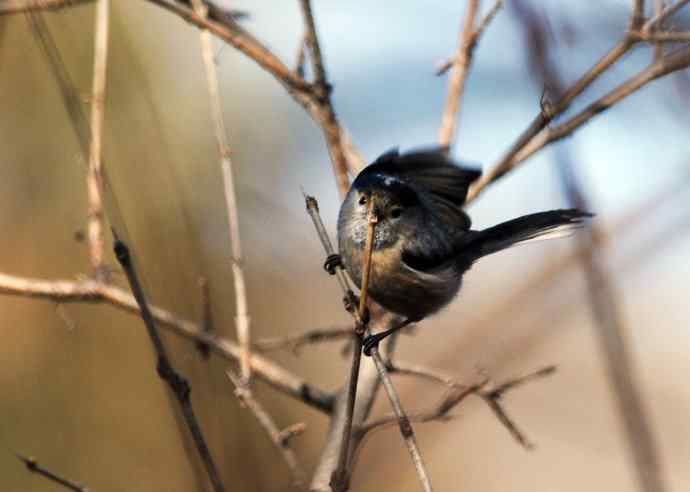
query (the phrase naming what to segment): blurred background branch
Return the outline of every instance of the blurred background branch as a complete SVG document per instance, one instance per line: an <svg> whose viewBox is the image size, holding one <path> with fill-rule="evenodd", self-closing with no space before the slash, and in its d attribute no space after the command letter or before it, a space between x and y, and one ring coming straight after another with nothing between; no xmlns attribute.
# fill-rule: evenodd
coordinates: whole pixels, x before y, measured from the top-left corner
<svg viewBox="0 0 690 492"><path fill-rule="evenodd" d="M260 5L252 5L251 20L257 19L251 33L242 23L248 19L241 3L228 9L226 5L212 3L194 4L186 1L150 0L149 2L132 2L121 8L128 13L127 26L133 29L137 16L131 16L132 11L146 13L144 31L149 31L151 43L163 43L169 38L163 32L179 31L184 34L180 44L166 46L157 56L165 57L174 52L175 77L162 77L167 82L148 86L154 88L146 97L159 102L165 97L179 97L179 91L190 90L190 94L198 94L186 75L180 73L178 63L198 63L198 51L190 54L186 37L188 33L177 23L159 19L155 12L150 16L145 4L154 4L174 13L205 32L210 32L252 60L259 67L272 76L317 125L330 151L333 174L341 197L349 185L349 175L357 173L365 159L362 157L381 152L381 138L403 140L411 137L400 132L405 126L402 121L425 122L422 130L410 129L416 140L427 134L426 139L436 132L438 112L444 111L449 123L444 123L445 130L441 139L449 144L455 136L459 118L478 118L472 124L463 125L463 155L482 150L482 145L490 145L489 156L505 137L508 140L507 134L520 127L520 121L524 121L525 109L517 119L507 108L509 105L495 89L496 85L507 82L514 91L518 91L519 83L514 83L513 75L506 79L495 79L496 72L487 72L489 66L475 59L473 74L469 73L472 49L490 21L494 27L486 31L482 39L488 43L484 55L491 60L492 54L508 50L512 34L503 15L494 16L500 6L501 1L491 5L480 21L480 2L469 1L464 30L461 32L457 55L444 65L449 68L452 67L448 98L443 102L443 91L437 86L432 89L417 81L412 96L425 90L435 110L429 111L426 98L402 96L411 73L423 72L421 69L411 69L427 63L435 51L431 50L425 36L409 36L414 30L401 28L389 19L390 12L385 12L386 29L381 29L381 23L376 25L375 36L366 36L367 24L361 20L352 26L337 17L336 12L346 12L351 6L339 6L338 9L321 9L322 6L306 1L295 2L291 18L295 27L301 17L304 28L290 31L286 27L290 23L281 18L281 27L266 30L264 22L282 16L276 15L275 8L264 11ZM290 141L300 141L300 150L309 146L301 144L310 140L301 133L300 115L289 113L292 109L283 109L281 95L270 91L270 87L244 78L251 69L247 63L230 75L224 74L227 65L244 62L223 52L223 59L219 53L212 57L209 37L205 52L206 67L218 72L217 94L226 79L233 87L249 87L238 96L232 91L228 91L227 101L216 100L212 109L217 116L222 114L222 108L238 104L239 99L246 99L251 112L244 113L233 110L232 125L240 121L248 125L258 125L245 133L238 127L229 133L239 142L232 146L238 195L232 199L242 204L243 217L236 216L233 229L238 232L241 222L243 228L243 241L250 245L246 259L252 266L246 270L253 273L247 276L245 284L247 291L243 304L245 314L249 312L249 299L252 300L253 329L258 333L253 346L258 350L272 347L291 347L294 351L300 347L314 347L317 341L349 337L350 326L339 327L333 322L334 317L340 315L335 297L321 271L317 275L314 265L317 267L319 254L301 250L309 241L300 241L298 235L306 237L303 224L293 217L301 217L301 214L284 205L276 210L267 209L264 203L295 203L294 193L289 190L297 188L295 180L311 189L318 186L320 190L327 182L320 166L308 167L323 160L317 148L308 147L311 160L307 157L307 150L294 153ZM146 269L154 279L151 285L159 297L160 306L174 306L170 310L152 306L153 317L172 332L208 345L212 351L240 368L240 376L247 380L250 369L261 380L268 382L270 386L293 397L292 399L317 410L316 422L308 416L309 429L311 431L294 444L294 454L290 457L282 443L286 442L270 416L268 421L273 424L266 428L272 445L278 447L294 473L298 455L304 454L305 462L318 462L312 477L312 490L327 490L337 451L343 443L337 436L341 435L346 399L342 390L322 391L322 387L340 387L345 369L342 362L317 350L302 351L300 359L283 360L283 353L271 353L272 361L250 350L249 337L238 336L239 345L228 338L224 328L229 325L225 319L230 313L239 316L242 310L237 305L228 307L222 302L211 303L208 289L199 303L188 302L184 294L199 276L195 271L201 255L204 255L205 268L219 272L210 282L217 282L218 287L212 291L220 299L237 297L242 289L225 287L227 274L219 265L226 254L227 232L223 235L224 241L216 238L221 236L215 232L222 229L217 225L216 214L218 199L224 191L211 180L203 185L198 180L205 173L216 178L216 174L199 164L214 159L199 149L211 148L207 133L196 129L204 128L204 123L194 120L194 116L177 116L177 107L167 114L168 121L174 121L176 134L170 130L170 123L150 125L157 128L158 135L190 135L190 149L196 166L195 173L184 172L179 189L191 188L199 218L191 220L191 232L178 234L182 241L195 241L198 235L201 246L199 255L179 255L180 248L183 247L167 239L164 241L152 239L148 255L155 255L156 262L147 262ZM456 378L447 374L458 374L461 379L468 369L462 365L475 363L481 357L506 365L518 356L506 356L498 347L511 344L513 347L522 347L519 363L509 366L506 370L517 370L527 362L542 364L535 359L536 347L545 345L546 336L529 334L531 331L517 329L520 323L512 323L518 315L521 317L530 310L525 299L537 300L542 310L553 305L563 305L559 302L549 301L549 292L557 278L565 277L569 266L578 261L582 252L591 251L593 246L600 248L605 244L611 249L611 236L629 235L629 231L635 223L649 224L659 216L660 203L678 196L676 192L684 189L678 182L686 182L685 176L674 181L673 186L661 190L657 201L635 200L618 222L602 218L609 213L598 213L603 226L587 237L588 244L579 244L573 253L558 256L544 268L535 266L534 259L524 264L530 265L529 280L507 303L498 298L496 289L477 298L470 289L465 295L470 297L459 302L448 313L425 325L434 325L433 330L444 330L443 324L458 325L457 319L462 319L461 328L444 343L453 352L452 358L444 361L441 347L432 348L434 344L416 344L412 353L404 353L413 348L401 343L402 356L409 360L434 360L441 370L425 368L424 364L396 363L393 356L393 347L384 347L392 352L379 361L392 373L416 375L418 378L400 379L399 393L404 405L406 398L410 399L410 409L420 406L417 403L425 401L429 391L433 391L429 384L419 387L418 383L425 381L447 384L449 393L441 397L440 402L430 410L409 414L412 421L445 420L451 407L454 408L467 394L476 394L493 410L494 414L508 429L517 441L528 447L530 443L501 406L502 394L524 379L506 378L506 385L492 386L487 378L467 387L458 384ZM682 73L690 65L689 51L682 43L687 40L686 18L682 9L689 2L680 1L664 6L663 2L632 2L623 16L620 11L613 17L627 20L627 27L617 21L615 29L603 28L593 21L590 23L582 23L594 32L598 38L586 42L596 43L596 49L589 45L580 49L581 52L602 52L601 45L611 45L609 38L614 35L622 38L593 66L585 57L576 60L574 55L565 72L567 82L560 87L548 85L541 111L472 191L472 198L475 198L491 184L538 151L583 127L586 122L588 129L584 135L591 139L594 132L605 135L612 127L603 126L595 116L627 99L642 101L639 90L650 82L672 73ZM155 153L163 153L161 168L171 173L180 147L161 137L161 145L148 136L137 141L137 119L141 118L140 107L150 102L142 104L133 96L118 99L118 92L125 85L121 74L130 74L130 70L109 70L109 92L113 86L115 97L110 102L106 113L106 131L115 132L120 121L126 121L123 130L128 137L126 145L112 140L112 151L119 158L107 159L116 164L109 168L113 174L118 173L112 185L108 176L102 175L108 219L118 226L127 222L133 232L127 231L127 236L136 235L141 254L148 248L141 239L152 231L146 231L154 222L149 214L158 205L154 197L174 197L181 202L181 208L191 209L184 194L172 193L156 172L151 157ZM13 297L4 305L9 313L22 308L18 297L44 299L60 303L63 319L68 314L63 311L67 303L74 303L68 316L77 320L70 324L72 331L79 331L81 339L89 336L82 327L92 324L99 326L110 319L104 317L100 309L92 318L87 317L88 308L77 304L107 303L130 312L139 312L133 297L117 286L104 284L101 280L49 281L36 279L32 268L23 268L24 253L17 254L7 247L4 258L10 258L17 275L0 274L0 292ZM0 1L0 13L27 12L45 53L48 54L52 75L57 82L79 138L77 141L84 156L92 135L97 144L102 134L97 125L90 131L81 108L82 100L79 87L91 76L78 71L72 78L67 68L78 66L79 55L85 59L93 60L91 55L80 55L81 47L76 42L61 53L58 46L68 30L61 29L57 40L51 38L38 9L56 9L68 3L51 0L43 2ZM673 463L664 463L664 473L661 472L661 458L654 450L648 425L624 421L633 446L636 446L636 469L643 490L662 490L666 481L662 475L669 474L669 481L680 481L683 473ZM534 429L535 441L554 448L558 447L548 432L565 432L577 425L577 417L566 412L558 414L559 427L551 428L550 416L540 414L540 408L558 407L558 398L543 398L553 390L554 394L561 394L559 388L540 389L539 398L529 397L529 387L525 387L527 406L515 395L516 412L520 412L521 420L525 414L528 426ZM376 401L380 379L372 362L365 359L359 376L359 398L354 402L352 423L357 433L391 416L376 417L382 414ZM386 472L386 463L400 457L395 450L403 447L385 436L369 443L365 450L358 445L354 446L368 461L375 460L377 467L360 467L355 488L367 488L370 481L372 490L382 490L380 480L376 479ZM231 470L241 470L240 464L261 462L261 456L250 456L246 452L236 452L234 446L242 442L241 429L219 423L210 446L217 450L222 471L233 477ZM454 436L450 449L454 450L453 457L464 463L454 463L450 469L456 472L461 465L464 471L473 469L467 464L470 460L481 460L481 456L494 456L496 453L508 453L497 441L485 437L473 441L471 435L463 435L462 441ZM441 465L448 455L448 447L443 445L445 434L437 434L429 426L419 435L420 445L425 449L425 460L430 463L436 483L452 483ZM388 59L385 50L387 36L394 37L397 31L405 32L405 36L400 38L418 45L421 63L409 59L394 58L396 66L405 66L404 74L389 67L376 68L376 65ZM528 200L535 200L538 195L548 198L549 191L545 184L548 180L538 177L539 193L505 193L506 187L521 185L499 184L496 192L503 200L494 200L492 206L496 212L504 206L521 206L516 197L521 197L528 208L536 205ZM606 305L600 310L594 309L595 320L609 322L613 318L620 326L621 312L625 308L614 297L598 295L591 299L592 307L598 301ZM301 420L304 408L300 406L293 410L288 406L281 406L269 393L262 395L273 414L292 421ZM61 136L61 125L53 125L50 132L38 130L40 121L23 119L22 111L15 112L18 122L30 121L37 129L35 133L43 136L38 144L33 140L32 146L51 149L51 132ZM332 41L341 35L341 44L349 43L347 36L357 37L374 49L351 52L345 59L339 44ZM560 363L577 363L575 358L561 350L561 345L546 351L536 358L547 357ZM59 16L50 16L50 22L71 23L70 17L90 13L90 8L61 9ZM457 484L464 484L460 488L490 490L491 476L481 478L486 482L473 487L471 473L463 473ZM72 269L60 270L55 262L47 268L37 268L42 277L67 278ZM135 186L127 186L123 176L128 172L140 180L147 179L149 173L155 185L142 190ZM175 340L171 340L174 352L180 354L180 362L193 368L195 362L189 358L189 344L175 345ZM634 50L635 47L653 47L654 57L650 65L639 67L637 53L643 50ZM609 160L609 175L602 182L607 183L606 192L615 193L615 183L620 178L612 178L616 163ZM64 223L40 228L38 222L35 227L52 238L60 236ZM311 330L302 334L285 334L289 330L296 332L296 326L335 326L333 330ZM624 126L630 133L636 130L636 120L643 119L644 107L637 110L635 118L628 117ZM511 284L514 278L523 278L517 267L501 275L501 285ZM337 197L326 195L324 209L327 217L333 217L333 208L337 207ZM519 483L521 468L528 469L527 463L513 457L505 461L520 464L510 473ZM391 484L393 490L401 490L407 472L396 466L396 483ZM16 155L16 162L29 162L20 145L5 145ZM218 322L219 334L209 332L202 327L211 318L210 310ZM485 282L475 288L482 292L494 277L489 272L473 273L473 279L483 274ZM616 356L625 357L630 343L624 339L613 350ZM107 333L99 333L91 348L93 352L106 345ZM583 383L565 393L580 395L591 391L590 383ZM96 75L92 79L95 94L96 86L103 87L104 79L98 75L104 73L104 68L90 71ZM477 202L479 222L487 220L487 201ZM127 200L120 205L114 197L113 187L127 191ZM16 56L17 50L7 41L2 47L6 58ZM209 414L218 417L218 396L208 402ZM584 434L562 440L567 441L574 449L581 441L587 441ZM268 162L271 169L289 169L289 171L279 171L281 179L267 178ZM204 114L198 111L182 112L182 107L192 98L179 98L180 115ZM344 72L345 60L357 59L356 71ZM457 22L461 12L454 11L453 28L446 31L457 38ZM350 98L350 91L362 100L358 115L350 108L357 107ZM229 398L228 404L233 404L224 410L234 418L245 418L234 412L235 401ZM159 250L162 243L165 250L172 250L167 275L162 273L168 252ZM353 140L343 128L338 117L351 122ZM63 257L76 256L74 243L63 248ZM174 225L180 216L167 210L162 215ZM664 143L659 139L660 147L682 147L671 137ZM42 186L52 183L50 169L42 172ZM382 329L392 321L384 317L376 320L375 329ZM669 243L671 239L682 238L683 228L674 229L673 234L666 234ZM463 406L463 418L475 418L471 405ZM522 174L537 177L538 170L525 170L512 181L520 182ZM259 228L255 224L263 224L267 217L279 216L279 221ZM9 218L7 230L21 231L21 225ZM138 341L124 348L129 357L141 344ZM608 147L622 147L615 137L606 137ZM288 288L281 286L283 271L290 272ZM338 115L333 97L333 80L337 81ZM545 32L549 27L546 14L540 20L540 29ZM199 195L214 196L207 208L199 207L205 197ZM295 55L294 45L299 45L295 63L287 63L282 60ZM221 147L221 157L226 156L230 142L215 145ZM535 342L526 346L513 338L522 336ZM471 434L473 429L485 428L461 424L464 432ZM598 406L601 396L589 396L593 408ZM250 479L258 483L267 479L260 472ZM555 31L557 36L567 37L567 26ZM124 65L128 69L134 65L131 51ZM554 452L537 459L547 462L553 456L563 456ZM539 475L545 481L554 467L541 467L548 471ZM61 201L67 194L64 191L53 198L53 204ZM20 166L9 166L5 173L19 173ZM330 429L326 430L321 414L328 414ZM527 52L539 56L541 47L533 46ZM175 293L172 279L180 279L180 290ZM544 321L533 329L535 334L541 326L553 324L553 320ZM559 491L577 483L565 484L561 474ZM373 98L391 101L387 107L373 101ZM622 371L628 378L634 378L636 370ZM247 400L258 404L258 395L250 394ZM140 167L127 169L127 162L138 162ZM16 186L18 192L31 196L31 191ZM565 460L576 470L579 463L573 459ZM41 161L59 162L59 159L50 155ZM280 489L278 481L271 479L269 487ZM616 469L611 470L611 477L625 476ZM606 314L612 305L617 315L614 318ZM613 121L622 113L608 110ZM490 442L491 452L477 451ZM236 231L229 240L232 248L238 235ZM155 482L157 488L164 487L162 476ZM656 412L668 412L668 409L657 404ZM119 55L116 47L113 55L116 68ZM53 343L61 346L68 341L58 338ZM591 64L589 70L575 73L586 64ZM31 73L30 81L42 80L38 75ZM33 244L37 233L32 233L27 244ZM13 71L12 77L19 77L24 69ZM203 379L213 378L211 371L204 372ZM464 449L472 449L472 458L464 455ZM18 334L8 333L8 341L15 340ZM135 198L142 194L151 200L139 201ZM378 7L369 5L366 14L371 10L373 15ZM193 313L200 307L204 311L202 317ZM139 149L145 148L155 149L150 155ZM0 373L14 374L18 369L0 371ZM415 117L404 113L409 105ZM226 433L228 427L233 427L232 439ZM16 93L21 93L21 84L13 86ZM226 136L222 123L215 126ZM363 150L358 150L351 141L356 140ZM260 440L252 440L252 446L261 446ZM154 63L145 65L154 74ZM601 267L600 271L611 271L608 259L607 268ZM278 132L271 133L273 119ZM447 50L450 44L446 39L442 50ZM382 128L381 133L372 131L377 125ZM187 321L188 319L201 319L199 324ZM328 52L328 76L326 71L326 51ZM599 212L599 201L591 207ZM588 283L590 295L594 292L591 282ZM269 414L253 411L256 417ZM354 465L351 453L345 458ZM477 135L476 128L482 128L481 138ZM493 309L485 310L488 299ZM222 251L215 263L215 251ZM634 320L636 324L642 321L629 316L626 319ZM296 308L295 306L312 306L311 309ZM273 249L261 250L266 243ZM90 103L98 102L98 97L92 97ZM443 321L456 314L452 322ZM323 446L323 433L326 432L326 444ZM27 125L16 123L18 130ZM283 257L281 251L293 251ZM459 309L468 309L457 317ZM497 458L493 466L502 466ZM20 244L21 235L17 233L17 244ZM296 418L291 413L298 411L300 417ZM332 221L327 219L327 227L332 227ZM569 372L567 368L563 372L566 379ZM97 168L92 163L89 173ZM551 372L538 372L539 377ZM589 98L587 101L583 96L586 90ZM255 261L261 254L265 260ZM368 85L359 85L362 78ZM684 87L679 81L678 86L682 92ZM124 446L130 449L141 444ZM282 118L285 110L289 120ZM430 326L422 327L427 334ZM660 388L650 388L650 391L660 391ZM307 297L299 298L304 290ZM313 81L306 76L308 72L313 77ZM461 100L464 111L459 112ZM100 114L96 105L94 115ZM214 58L221 66L214 66ZM251 163L249 171L244 163ZM604 172L603 165L596 172ZM233 258L241 258L233 251ZM538 265L544 263L540 255ZM307 374L308 379L296 375ZM51 254L41 249L40 254ZM649 420L660 420L649 415ZM253 94L262 94L253 100ZM578 168L587 164L578 162ZM283 190L288 190L285 197L282 196ZM484 322L475 322L484 316ZM583 348L579 354L588 354ZM420 116L429 112L428 118ZM97 260L102 265L106 259ZM529 421L529 416L539 419ZM7 25L15 25L1 19ZM476 98L482 98L479 106ZM123 324L131 324L131 318ZM373 65L368 56L373 56ZM620 242L613 244L618 249ZM50 316L56 317L53 309ZM115 310L108 315L117 315ZM189 70L198 74L200 70ZM256 276L260 282L251 279ZM123 336L120 329L117 336ZM43 23L43 28L35 27ZM261 112L262 104L266 112ZM302 282L302 277L310 279ZM39 307L42 303L32 303ZM496 367L490 369L494 374ZM317 37L317 28L321 36ZM423 104L415 106L421 100ZM122 36L121 32L113 35ZM581 38L578 43L585 43ZM500 40L501 47L496 44Z"/></svg>

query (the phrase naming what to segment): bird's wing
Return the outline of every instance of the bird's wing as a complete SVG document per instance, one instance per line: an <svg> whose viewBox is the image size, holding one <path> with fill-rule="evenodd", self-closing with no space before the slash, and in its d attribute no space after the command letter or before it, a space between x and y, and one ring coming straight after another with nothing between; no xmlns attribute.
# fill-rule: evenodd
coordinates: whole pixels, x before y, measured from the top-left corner
<svg viewBox="0 0 690 492"><path fill-rule="evenodd" d="M433 211L441 223L440 226L447 230L468 230L472 223L462 209L470 184L481 175L481 171L477 169L459 166L452 162L446 155L443 147L434 147L400 154L397 149L393 149L383 154L372 164L362 171L362 175L379 173L396 176L414 190L425 208Z"/></svg>

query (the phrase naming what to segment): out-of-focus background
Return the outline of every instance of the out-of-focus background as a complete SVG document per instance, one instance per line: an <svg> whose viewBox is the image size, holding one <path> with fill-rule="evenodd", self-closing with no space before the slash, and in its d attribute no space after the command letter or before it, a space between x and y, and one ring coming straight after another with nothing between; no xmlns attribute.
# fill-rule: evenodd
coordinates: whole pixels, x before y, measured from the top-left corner
<svg viewBox="0 0 690 492"><path fill-rule="evenodd" d="M609 380L580 265L566 260L576 242L566 239L520 247L482 261L466 277L462 294L448 309L422 325L413 337L401 336L397 358L439 368L469 382L481 367L498 381L553 363L558 373L508 394L504 405L537 447L530 453L519 447L480 400L461 404L453 421L416 426L418 439L437 490L526 491L637 490L633 462ZM201 471L190 465L168 392L156 375L151 347L140 319L105 305L55 303L0 296L0 489L10 491L55 491L57 486L27 472L13 454L35 455L41 463L98 491L199 491ZM113 1L106 115L105 160L110 182L152 301L190 319L201 318L198 277L208 278L217 330L232 338L234 309L228 233L197 29L145 1ZM690 488L690 390L685 382L690 369L687 298L690 243L690 92L681 75L655 82L592 121L565 142L600 227L605 231L604 266L612 277L667 490L680 492ZM339 201L321 131L270 76L230 47L214 43L235 172L253 338L274 337L347 321L337 283L322 271L323 253L304 208L300 186L319 199L323 218L333 234ZM88 246L74 238L86 229L85 163L54 78L23 14L0 19L0 272L47 279L76 278L88 271ZM466 2L422 1L380 2L319 0L314 7L337 112L368 162L394 145L409 148L435 142L445 99L447 78L434 76L435 66L454 52ZM538 112L542 87L528 66L524 31L509 0L482 38L466 88L454 157L490 167ZM206 363L189 342L165 333L175 363L192 382L194 402L229 491L286 491L289 473L251 414L240 408L223 373L226 362L213 357ZM564 79L573 81L619 40L629 20L630 1L578 2L541 2ZM478 228L520 215L567 205L558 181L555 148L550 147L492 187L468 209ZM354 491L413 491L419 486L397 429L389 428L367 441L351 484ZM73 81L87 99L91 86L94 6L86 4L43 15ZM239 1L231 4L250 13L244 24L292 67L303 28L297 2ZM282 426L306 421L307 432L294 440L294 448L308 472L315 466L329 421L324 416L257 383L256 394ZM340 355L340 343L270 354L276 361L325 388L336 389L345 381L349 362ZM596 83L583 98L589 102L649 63L653 50L639 47ZM402 377L396 380L408 409L427 408L443 392L439 387ZM374 414L390 411L380 395Z"/></svg>

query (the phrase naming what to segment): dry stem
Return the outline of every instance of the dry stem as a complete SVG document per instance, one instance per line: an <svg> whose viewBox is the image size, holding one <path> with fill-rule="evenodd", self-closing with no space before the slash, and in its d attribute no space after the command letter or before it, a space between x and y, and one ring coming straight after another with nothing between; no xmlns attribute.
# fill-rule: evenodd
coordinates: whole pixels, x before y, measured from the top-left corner
<svg viewBox="0 0 690 492"><path fill-rule="evenodd" d="M214 490L218 492L223 492L225 489L207 443L193 409L190 398L191 388L187 380L175 371L171 363L159 332L152 312L147 302L127 245L115 236L114 248L116 256L126 275L136 302L140 309L141 316L153 345L157 360L156 369L159 376L167 384L178 402L185 423L191 435L200 458L205 467Z"/></svg>
<svg viewBox="0 0 690 492"><path fill-rule="evenodd" d="M465 83L473 57L473 53L480 36L502 5L502 0L497 0L492 8L475 29L475 21L479 8L480 0L469 0L461 33L459 39L459 44L457 52L448 66L452 68L448 90L447 100L439 133L439 142L441 146L449 148L456 129ZM439 71L441 73L448 69L444 65Z"/></svg>
<svg viewBox="0 0 690 492"><path fill-rule="evenodd" d="M211 34L203 28L200 32L201 51L205 67L212 115L217 143L219 159L223 175L224 193L229 226L229 236L232 252L232 267L234 283L236 314L235 318L237 338L242 350L240 361L240 372L244 388L248 390L251 377L250 326L250 318L248 314L246 287L242 266L242 257L237 202L234 184L230 151L223 115L216 68L214 60ZM207 9L200 0L192 0L195 12L203 18L207 18Z"/></svg>
<svg viewBox="0 0 690 492"><path fill-rule="evenodd" d="M354 411L362 352L362 338L366 329L366 324L364 320L368 318L367 307L368 288L372 261L372 256L375 234L375 227L378 222L378 218L374 212L374 202L372 198L369 202L367 213L368 224L366 244L364 249L362 282L360 288L360 299L356 318L358 319L355 325L355 340L353 350L353 356L348 387L346 408L341 443L336 470L334 471L331 484L335 492L347 491L348 485L348 462Z"/></svg>
<svg viewBox="0 0 690 492"><path fill-rule="evenodd" d="M45 477L51 481L58 484L67 489L78 492L87 492L87 488L78 484L71 480L65 478L53 472L41 465L40 466L34 457L26 457L16 453L17 458L22 461L30 472L38 474Z"/></svg>
<svg viewBox="0 0 690 492"><path fill-rule="evenodd" d="M371 356L377 368L381 380L383 384L394 412L400 431L402 437L405 442L420 481L422 488L425 492L430 492L433 490L429 476L424 464L416 439L414 431L409 419L403 408L398 395L386 370L386 368L379 352L378 347L371 348Z"/></svg>
<svg viewBox="0 0 690 492"><path fill-rule="evenodd" d="M304 345L309 345L317 343L335 341L341 340L345 338L349 338L353 336L353 329L352 324L345 325L327 328L315 329L294 335L290 335L285 337L277 337L257 340L253 345L255 350L263 351L267 351L286 348L297 354Z"/></svg>
<svg viewBox="0 0 690 492"><path fill-rule="evenodd" d="M14 276L0 273L0 294L47 300L62 303L78 302L95 303L106 303L128 312L139 314L140 310L132 295L120 288L92 280L76 281L60 280L52 281ZM264 357L257 354L252 354L251 362L253 372L271 386L281 392L329 415L333 411L334 396ZM200 341L208 345L212 351L228 360L239 364L241 352L240 347L232 340L206 333L198 324L180 317L170 311L157 306L149 305L152 316L160 325L176 334L194 341Z"/></svg>
<svg viewBox="0 0 690 492"><path fill-rule="evenodd" d="M88 234L90 249L90 259L92 271L96 278L100 280L105 280L104 251L104 229L102 161L103 133L105 102L105 97L108 45L109 17L109 0L98 0L96 9L95 24L94 61L93 81L91 101L91 136L87 180L88 202Z"/></svg>
<svg viewBox="0 0 690 492"><path fill-rule="evenodd" d="M235 394L242 404L248 408L256 418L282 456L292 475L293 479L293 485L302 490L305 490L305 476L303 471L293 450L289 447L288 438L277 426L270 415L260 403L253 397L252 393L246 390L246 386L242 378L235 375L233 371L227 369L226 374L235 387ZM302 424L298 433L304 432L304 425ZM296 435L293 432L291 436Z"/></svg>

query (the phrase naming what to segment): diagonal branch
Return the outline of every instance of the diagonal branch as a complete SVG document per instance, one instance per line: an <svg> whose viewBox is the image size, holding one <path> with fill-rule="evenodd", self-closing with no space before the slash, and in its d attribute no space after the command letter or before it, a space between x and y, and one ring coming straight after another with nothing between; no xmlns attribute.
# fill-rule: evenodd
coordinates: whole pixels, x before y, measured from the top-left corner
<svg viewBox="0 0 690 492"><path fill-rule="evenodd" d="M301 467L293 450L289 447L288 438L277 426L270 415L266 410L252 394L251 392L247 391L245 382L232 371L228 370L226 374L229 379L235 387L235 394L240 401L240 403L248 408L256 418L282 456L292 475L293 479L293 485L301 490L305 490L305 476ZM301 429L296 432L300 433L304 431L304 424L300 426L290 426L294 429Z"/></svg>
<svg viewBox="0 0 690 492"><path fill-rule="evenodd" d="M120 288L91 280L86 280L77 282L62 280L51 281L21 277L0 273L0 295L7 295L65 303L75 302L96 303L105 303L130 313L139 314L140 310L133 296ZM277 390L327 414L333 411L334 399L333 395L311 384L261 355L252 354L251 361L253 373ZM184 319L161 307L150 305L150 310L153 317L161 326L182 337L207 344L214 353L230 361L238 363L241 355L240 347L229 339L206 333L197 323Z"/></svg>
<svg viewBox="0 0 690 492"><path fill-rule="evenodd" d="M26 457L16 453L17 458L22 461L30 472L35 473L44 477L53 482L58 484L67 489L77 492L87 492L87 488L78 484L55 473L38 463L34 457Z"/></svg>
<svg viewBox="0 0 690 492"><path fill-rule="evenodd" d="M690 67L690 47L684 47L664 56L644 70L617 87L584 109L579 113L560 125L547 129L518 152L513 161L513 166L525 160L547 145L569 135L596 116L656 79L673 72Z"/></svg>
<svg viewBox="0 0 690 492"><path fill-rule="evenodd" d="M168 356L153 315L145 298L144 292L133 264L128 247L115 235L114 248L116 257L125 272L134 297L141 311L141 315L154 348L157 360L156 370L160 378L166 382L180 405L181 412L200 457L205 467L214 490L218 492L223 492L225 489L216 466L193 409L190 397L191 388L187 380L175 371Z"/></svg>

